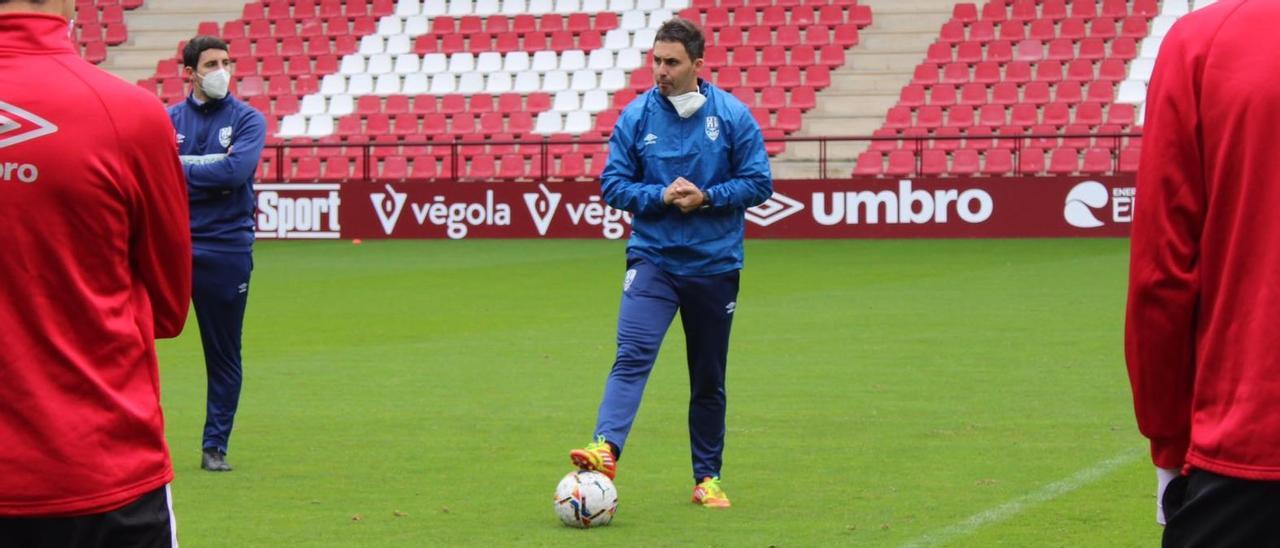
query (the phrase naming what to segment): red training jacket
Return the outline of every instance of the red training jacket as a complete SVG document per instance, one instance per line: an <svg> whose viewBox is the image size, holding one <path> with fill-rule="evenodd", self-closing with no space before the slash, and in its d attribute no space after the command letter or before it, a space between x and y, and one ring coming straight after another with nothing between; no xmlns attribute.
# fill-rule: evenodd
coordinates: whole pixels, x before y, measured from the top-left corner
<svg viewBox="0 0 1280 548"><path fill-rule="evenodd" d="M1241 479L1280 480L1280 125L1280 36L1275 27L1280 18L1280 2L1259 0L1221 1L1178 20L1164 40L1149 89L1132 238L1130 282L1126 327L1126 355L1139 429L1150 440L1154 464L1165 468L1193 467Z"/></svg>
<svg viewBox="0 0 1280 548"><path fill-rule="evenodd" d="M160 102L152 95L81 60L68 37L68 23L62 17L30 14L0 15L0 395L0 516L80 515L111 511L171 481L172 471L164 436L154 339L178 336L186 320L191 283L187 196L173 129Z"/></svg>

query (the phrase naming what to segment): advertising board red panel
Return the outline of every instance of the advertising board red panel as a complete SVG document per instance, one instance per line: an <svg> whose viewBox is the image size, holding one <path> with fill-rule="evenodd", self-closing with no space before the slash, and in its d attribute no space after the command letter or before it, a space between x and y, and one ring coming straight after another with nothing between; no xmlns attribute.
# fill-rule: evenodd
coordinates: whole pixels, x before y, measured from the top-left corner
<svg viewBox="0 0 1280 548"><path fill-rule="evenodd" d="M753 238L1008 238L1037 237L1127 237L1135 197L1133 175L1098 177L933 179L857 179L814 181L778 181L773 196L766 202L747 211L747 236ZM259 184L259 236L281 238L602 238L615 239L627 237L632 216L604 204L597 183L407 183L351 183L340 185L272 185L268 195Z"/></svg>

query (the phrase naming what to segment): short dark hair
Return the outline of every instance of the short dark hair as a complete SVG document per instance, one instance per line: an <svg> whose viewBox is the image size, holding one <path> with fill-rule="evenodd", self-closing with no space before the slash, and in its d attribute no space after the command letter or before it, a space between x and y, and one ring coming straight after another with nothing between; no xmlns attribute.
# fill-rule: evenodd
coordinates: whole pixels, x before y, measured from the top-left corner
<svg viewBox="0 0 1280 548"><path fill-rule="evenodd" d="M204 51L210 49L219 49L224 51L228 51L228 44L223 40L214 36L202 35L198 35L187 42L183 49L183 65L186 67L196 68L199 62L199 58Z"/></svg>
<svg viewBox="0 0 1280 548"><path fill-rule="evenodd" d="M663 23L656 33L655 42L661 41L666 42L677 42L683 45L692 62L703 57L705 49L705 36L699 27L691 21L677 17Z"/></svg>

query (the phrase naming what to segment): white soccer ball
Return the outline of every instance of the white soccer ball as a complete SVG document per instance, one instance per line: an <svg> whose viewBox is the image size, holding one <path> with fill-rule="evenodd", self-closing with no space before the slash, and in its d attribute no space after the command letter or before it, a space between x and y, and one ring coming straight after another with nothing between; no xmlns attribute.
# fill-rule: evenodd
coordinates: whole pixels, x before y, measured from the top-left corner
<svg viewBox="0 0 1280 548"><path fill-rule="evenodd" d="M569 526L583 529L603 526L610 523L616 511L618 500L617 491L612 481L600 472L580 470L568 473L557 486L555 496L555 511L563 523Z"/></svg>

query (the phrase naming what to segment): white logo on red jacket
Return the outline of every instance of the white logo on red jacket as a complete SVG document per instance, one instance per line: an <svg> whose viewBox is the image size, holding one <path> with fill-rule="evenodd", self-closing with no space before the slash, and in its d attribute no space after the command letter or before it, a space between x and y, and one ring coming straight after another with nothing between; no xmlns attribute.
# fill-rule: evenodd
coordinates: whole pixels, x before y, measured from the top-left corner
<svg viewBox="0 0 1280 548"><path fill-rule="evenodd" d="M0 100L0 148L3 148L54 133L58 131L58 127L45 119L26 110Z"/></svg>

